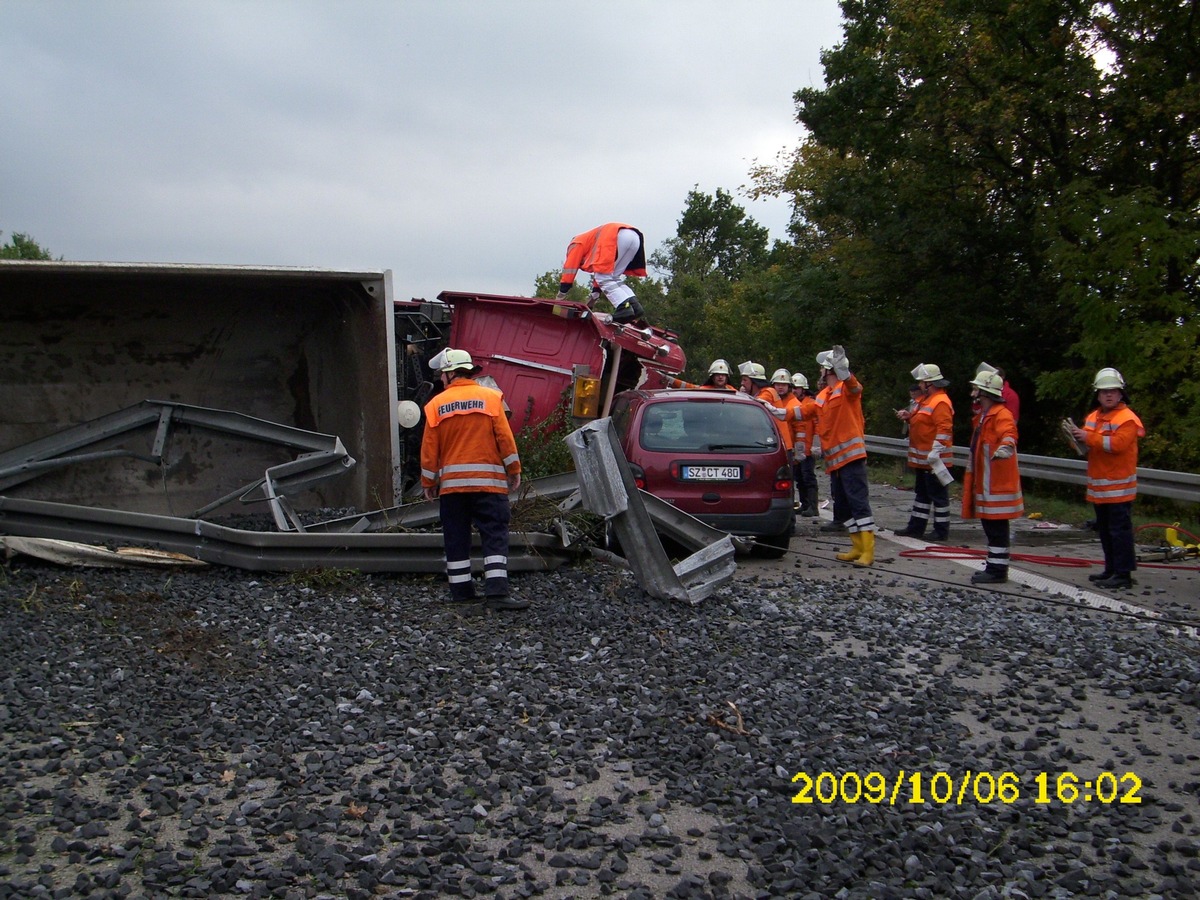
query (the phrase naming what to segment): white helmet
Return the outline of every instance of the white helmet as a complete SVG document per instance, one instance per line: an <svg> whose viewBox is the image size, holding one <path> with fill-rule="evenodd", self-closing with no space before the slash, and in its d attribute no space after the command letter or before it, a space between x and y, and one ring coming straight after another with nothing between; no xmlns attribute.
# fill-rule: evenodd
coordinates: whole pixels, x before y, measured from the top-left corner
<svg viewBox="0 0 1200 900"><path fill-rule="evenodd" d="M1100 370L1095 376L1093 386L1094 390L1117 389L1124 390L1125 386L1125 381L1121 373L1116 369L1111 367L1107 367Z"/></svg>
<svg viewBox="0 0 1200 900"><path fill-rule="evenodd" d="M912 370L911 377L918 382L934 382L944 380L939 366L932 364L921 364Z"/></svg>
<svg viewBox="0 0 1200 900"><path fill-rule="evenodd" d="M478 369L468 352L463 350L447 348L431 363L431 368L435 362L440 362L439 371L446 372L461 370L474 371Z"/></svg>
<svg viewBox="0 0 1200 900"><path fill-rule="evenodd" d="M984 371L977 373L975 379L969 383L978 389L982 392L996 399L1002 399L1003 381L995 371L989 372Z"/></svg>
<svg viewBox="0 0 1200 900"><path fill-rule="evenodd" d="M766 375L765 369L762 365L752 361L747 361L739 365L739 374L759 380L766 380Z"/></svg>
<svg viewBox="0 0 1200 900"><path fill-rule="evenodd" d="M829 361L832 354L832 350L826 350L818 353L815 360L822 369L832 369L832 365Z"/></svg>
<svg viewBox="0 0 1200 900"><path fill-rule="evenodd" d="M708 375L722 374L727 376L731 375L731 370L727 361L723 359L715 359L708 368Z"/></svg>
<svg viewBox="0 0 1200 900"><path fill-rule="evenodd" d="M993 373L997 372L997 368L991 365L985 361L980 363L976 370L976 374L977 376L982 373Z"/></svg>
<svg viewBox="0 0 1200 900"><path fill-rule="evenodd" d="M807 390L809 387L809 382L804 374L798 372L792 375L791 380L793 387Z"/></svg>
<svg viewBox="0 0 1200 900"><path fill-rule="evenodd" d="M791 384L791 374L786 368L778 368L772 375L770 380L772 384L780 383Z"/></svg>

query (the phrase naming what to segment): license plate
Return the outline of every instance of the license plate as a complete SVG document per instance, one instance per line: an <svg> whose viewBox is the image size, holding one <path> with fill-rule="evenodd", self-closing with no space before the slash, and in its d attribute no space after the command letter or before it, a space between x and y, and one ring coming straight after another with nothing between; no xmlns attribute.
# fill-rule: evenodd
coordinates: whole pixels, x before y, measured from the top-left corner
<svg viewBox="0 0 1200 900"><path fill-rule="evenodd" d="M725 482L742 480L742 470L740 466L704 466L686 465L681 467L681 479L692 481L708 481Z"/></svg>

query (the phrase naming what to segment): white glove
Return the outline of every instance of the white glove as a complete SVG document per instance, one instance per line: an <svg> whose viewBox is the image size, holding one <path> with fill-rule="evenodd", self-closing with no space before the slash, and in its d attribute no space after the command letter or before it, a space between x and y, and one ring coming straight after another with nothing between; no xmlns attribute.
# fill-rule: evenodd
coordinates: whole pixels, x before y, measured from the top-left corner
<svg viewBox="0 0 1200 900"><path fill-rule="evenodd" d="M992 454L992 459L1006 459L1011 457L1014 455L1015 449L1012 444L1003 444Z"/></svg>
<svg viewBox="0 0 1200 900"><path fill-rule="evenodd" d="M935 445L929 452L927 456L927 461L932 465L941 460L941 446Z"/></svg>
<svg viewBox="0 0 1200 900"><path fill-rule="evenodd" d="M839 380L844 380L849 377L850 372L848 360L843 345L834 345L832 348L829 362Z"/></svg>
<svg viewBox="0 0 1200 900"><path fill-rule="evenodd" d="M793 462L797 464L802 463L806 458L806 453L802 447L795 447L793 450Z"/></svg>

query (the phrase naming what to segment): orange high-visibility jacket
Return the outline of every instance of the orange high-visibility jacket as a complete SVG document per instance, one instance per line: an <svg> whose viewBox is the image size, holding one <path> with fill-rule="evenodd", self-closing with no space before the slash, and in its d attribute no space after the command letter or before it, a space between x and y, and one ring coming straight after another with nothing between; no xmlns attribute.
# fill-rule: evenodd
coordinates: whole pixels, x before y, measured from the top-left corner
<svg viewBox="0 0 1200 900"><path fill-rule="evenodd" d="M759 391L755 396L759 400L764 402L777 409L787 410L787 406L776 390L772 386L767 386ZM789 451L794 447L794 441L791 427L786 424L786 420L777 418L772 414L773 420L780 435L782 446Z"/></svg>
<svg viewBox="0 0 1200 900"><path fill-rule="evenodd" d="M927 397L921 398L907 423L909 427L909 443L907 461L910 468L927 470L931 468L928 457L935 444L942 448L940 455L944 461L952 459L953 425L953 406L945 391L935 387Z"/></svg>
<svg viewBox="0 0 1200 900"><path fill-rule="evenodd" d="M1019 518L1023 512L1023 500L1016 451L1018 432L1011 412L998 401L985 413L981 414L971 444L971 449L963 482L962 518L1001 519ZM1002 445L1012 445L1014 452L1012 456L1002 459L992 459L993 455Z"/></svg>
<svg viewBox="0 0 1200 900"><path fill-rule="evenodd" d="M502 395L497 391L480 385L470 378L456 377L446 389L428 402L424 408L426 424L421 451L421 477L423 488L439 487L440 494L465 492L508 493L508 476L521 473L521 465L514 437L503 407Z"/></svg>
<svg viewBox="0 0 1200 900"><path fill-rule="evenodd" d="M573 284L578 271L601 274L622 274L643 277L647 275L644 242L644 235L637 229L623 223L608 223L576 236L570 241L560 278L560 286ZM629 267L621 273L614 273L617 253L617 232L623 228L636 231L642 239L642 245Z"/></svg>
<svg viewBox="0 0 1200 900"><path fill-rule="evenodd" d="M826 463L826 472L835 472L847 463L866 459L866 439L863 423L863 385L852 373L850 378L822 389L816 401L820 411L817 416L817 433L821 438L821 451Z"/></svg>
<svg viewBox="0 0 1200 900"><path fill-rule="evenodd" d="M817 425L827 472L835 471L850 462L866 458L864 418L862 408L862 396L863 386L852 373L848 378L821 390L816 399L819 410Z"/></svg>
<svg viewBox="0 0 1200 900"><path fill-rule="evenodd" d="M1137 479L1138 439L1145 436L1144 427L1139 417L1123 403L1108 414L1099 409L1093 410L1086 419L1082 429L1086 432L1087 458L1087 501L1096 504L1130 502L1136 497Z"/></svg>
<svg viewBox="0 0 1200 900"><path fill-rule="evenodd" d="M787 399L788 411L788 420L791 424L794 446L803 449L805 455L811 455L813 441L816 435L816 425L819 408L816 402L810 397L798 397L794 391Z"/></svg>

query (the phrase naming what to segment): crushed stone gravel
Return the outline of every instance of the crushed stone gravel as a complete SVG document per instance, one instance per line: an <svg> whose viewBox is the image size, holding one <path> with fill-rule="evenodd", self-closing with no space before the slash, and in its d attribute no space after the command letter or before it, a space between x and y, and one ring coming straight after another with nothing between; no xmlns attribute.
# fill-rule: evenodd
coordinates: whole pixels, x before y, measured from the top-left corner
<svg viewBox="0 0 1200 900"><path fill-rule="evenodd" d="M0 573L0 897L629 897L965 897L1186 897L1200 885L1200 660L1195 643L1154 625L950 588L908 592L848 579L776 575L740 579L696 608L650 600L623 569L593 562L513 579L513 592L532 601L525 613L447 603L440 578L333 572L261 577L229 570L70 570L18 559ZM1006 772L1017 793L987 795Z"/></svg>

